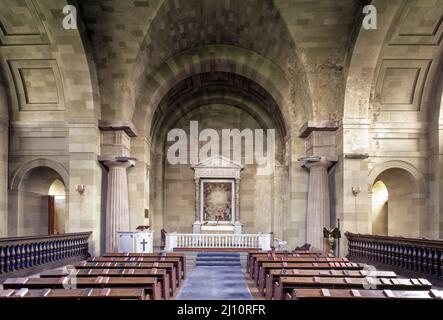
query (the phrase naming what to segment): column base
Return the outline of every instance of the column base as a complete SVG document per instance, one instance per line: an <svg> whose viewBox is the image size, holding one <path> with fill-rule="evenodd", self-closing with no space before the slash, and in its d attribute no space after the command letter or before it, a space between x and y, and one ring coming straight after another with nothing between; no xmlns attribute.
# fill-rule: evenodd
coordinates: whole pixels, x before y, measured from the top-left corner
<svg viewBox="0 0 443 320"><path fill-rule="evenodd" d="M238 221L234 223L234 234L242 234L242 227L243 225Z"/></svg>
<svg viewBox="0 0 443 320"><path fill-rule="evenodd" d="M193 233L200 234L201 232L201 222L199 221L195 221L193 224Z"/></svg>

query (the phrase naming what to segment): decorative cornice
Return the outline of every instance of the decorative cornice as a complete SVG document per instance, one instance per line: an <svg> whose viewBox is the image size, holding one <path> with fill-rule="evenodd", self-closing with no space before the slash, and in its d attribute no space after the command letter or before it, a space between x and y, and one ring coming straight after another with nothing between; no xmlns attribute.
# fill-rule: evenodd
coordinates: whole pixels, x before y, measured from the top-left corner
<svg viewBox="0 0 443 320"><path fill-rule="evenodd" d="M331 120L315 121L309 120L311 121L307 121L299 131L299 137L302 138L306 138L314 131L336 131L339 127L339 121Z"/></svg>
<svg viewBox="0 0 443 320"><path fill-rule="evenodd" d="M116 121L100 120L98 125L100 130L104 131L123 130L130 137L137 137L138 135L137 131L135 127L131 122L125 121Z"/></svg>

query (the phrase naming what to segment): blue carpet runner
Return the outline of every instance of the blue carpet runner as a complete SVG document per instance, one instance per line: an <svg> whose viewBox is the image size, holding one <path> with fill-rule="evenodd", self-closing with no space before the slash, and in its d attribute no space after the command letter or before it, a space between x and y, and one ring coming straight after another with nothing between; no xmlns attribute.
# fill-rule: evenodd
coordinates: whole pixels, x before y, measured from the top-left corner
<svg viewBox="0 0 443 320"><path fill-rule="evenodd" d="M206 252L197 254L196 266L192 273L188 276L176 298L178 300L251 300L252 297L245 282L244 275L241 269L240 256L238 253L217 253Z"/></svg>

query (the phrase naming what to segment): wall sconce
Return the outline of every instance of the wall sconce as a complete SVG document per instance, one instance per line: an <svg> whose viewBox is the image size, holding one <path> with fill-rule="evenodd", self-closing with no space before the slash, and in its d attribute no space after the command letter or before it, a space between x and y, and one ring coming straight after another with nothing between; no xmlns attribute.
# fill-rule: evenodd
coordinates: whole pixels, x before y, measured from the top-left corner
<svg viewBox="0 0 443 320"><path fill-rule="evenodd" d="M84 195L83 194L85 190L85 185L83 184L78 185L76 186L76 190L80 195Z"/></svg>
<svg viewBox="0 0 443 320"><path fill-rule="evenodd" d="M359 187L352 187L352 193L354 197L357 197L361 191L361 188Z"/></svg>

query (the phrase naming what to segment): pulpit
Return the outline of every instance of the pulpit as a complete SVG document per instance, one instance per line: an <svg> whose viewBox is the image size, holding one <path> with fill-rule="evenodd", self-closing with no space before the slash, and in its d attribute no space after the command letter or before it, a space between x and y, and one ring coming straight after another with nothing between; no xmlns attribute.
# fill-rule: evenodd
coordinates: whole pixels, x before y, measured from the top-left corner
<svg viewBox="0 0 443 320"><path fill-rule="evenodd" d="M117 232L118 242L118 252L121 253L127 252L134 253L153 253L153 231L147 231L131 232Z"/></svg>

